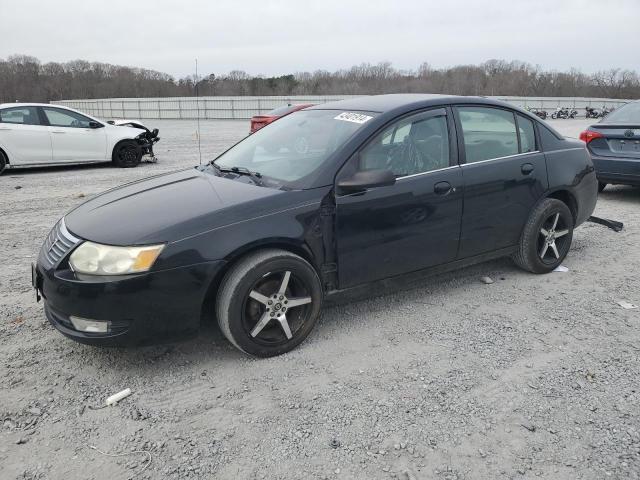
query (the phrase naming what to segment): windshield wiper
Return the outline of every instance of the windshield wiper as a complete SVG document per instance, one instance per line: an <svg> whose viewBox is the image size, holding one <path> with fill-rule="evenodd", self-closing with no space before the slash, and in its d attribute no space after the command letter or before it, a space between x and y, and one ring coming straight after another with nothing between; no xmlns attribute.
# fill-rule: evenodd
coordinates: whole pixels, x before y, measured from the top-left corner
<svg viewBox="0 0 640 480"><path fill-rule="evenodd" d="M227 172L234 173L240 175L244 175L250 177L255 184L259 186L263 186L262 174L258 172L254 172L250 170L245 167L240 167L236 166L232 167L222 167L218 165L211 161L211 165L220 172Z"/></svg>

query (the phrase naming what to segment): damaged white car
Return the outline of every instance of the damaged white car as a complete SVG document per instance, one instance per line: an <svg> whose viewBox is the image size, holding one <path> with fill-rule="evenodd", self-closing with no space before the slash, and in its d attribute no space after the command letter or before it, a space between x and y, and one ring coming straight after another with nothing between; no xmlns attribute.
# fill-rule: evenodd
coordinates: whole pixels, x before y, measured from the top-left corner
<svg viewBox="0 0 640 480"><path fill-rule="evenodd" d="M11 104L0 104L0 173L7 168L18 167L110 162L119 167L136 167L145 156L154 162L153 146L159 139L157 129L150 130L139 122L133 121L106 122L73 109L56 105L29 103L15 103Z"/></svg>

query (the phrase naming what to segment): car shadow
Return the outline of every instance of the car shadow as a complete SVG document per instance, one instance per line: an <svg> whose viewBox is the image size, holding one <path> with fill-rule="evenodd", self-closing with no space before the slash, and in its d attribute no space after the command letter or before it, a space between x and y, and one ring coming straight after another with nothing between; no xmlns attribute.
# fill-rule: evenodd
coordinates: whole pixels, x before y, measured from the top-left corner
<svg viewBox="0 0 640 480"><path fill-rule="evenodd" d="M4 171L0 177L16 178L20 178L25 175L56 172L78 171L109 169L118 169L109 161L105 162L69 165L52 165L32 167L22 166L24 167L13 167ZM154 164L151 162L147 162L143 161L135 168L138 168Z"/></svg>
<svg viewBox="0 0 640 480"><path fill-rule="evenodd" d="M622 185L608 185L604 190L598 194L604 199L627 202L630 203L636 203L640 202L640 187L636 186Z"/></svg>
<svg viewBox="0 0 640 480"><path fill-rule="evenodd" d="M433 290L445 290L455 299L458 290L468 288L469 283L478 282L479 277L489 275L497 282L522 272L507 258L503 258L436 275L418 272L384 280L332 296L324 306L317 324L309 339L305 343L314 341L313 337L321 338L324 330L332 329L342 318L341 312L344 306L348 305L355 310L370 309L372 313L391 302L402 302L413 303L422 301ZM195 368L204 368L214 360L218 364L250 359L247 355L241 352L231 345L219 329L215 320L210 318L203 322L197 336L169 343L151 346L99 348L83 346L84 354L90 351L92 356L104 367L117 371L125 368L130 374L135 371L153 373L172 365L189 365ZM299 348L305 348L303 343Z"/></svg>

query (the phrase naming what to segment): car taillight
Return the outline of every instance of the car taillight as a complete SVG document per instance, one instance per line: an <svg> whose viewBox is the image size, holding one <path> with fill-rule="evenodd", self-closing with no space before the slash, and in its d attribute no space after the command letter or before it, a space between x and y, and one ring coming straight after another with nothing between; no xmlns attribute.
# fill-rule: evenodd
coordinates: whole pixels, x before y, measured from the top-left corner
<svg viewBox="0 0 640 480"><path fill-rule="evenodd" d="M602 138L603 136L604 135L600 133L595 131L590 130L586 130L582 132L581 132L579 136L579 139L583 141L588 144L588 143L597 138Z"/></svg>

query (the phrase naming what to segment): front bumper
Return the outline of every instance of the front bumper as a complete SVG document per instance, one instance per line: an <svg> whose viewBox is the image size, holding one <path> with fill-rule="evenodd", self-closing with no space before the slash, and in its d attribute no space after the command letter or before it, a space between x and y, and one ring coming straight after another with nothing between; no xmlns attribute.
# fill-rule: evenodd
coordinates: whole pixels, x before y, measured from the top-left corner
<svg viewBox="0 0 640 480"><path fill-rule="evenodd" d="M592 159L596 170L598 181L602 183L621 184L640 186L640 159L613 157L605 157L592 155Z"/></svg>
<svg viewBox="0 0 640 480"><path fill-rule="evenodd" d="M146 344L168 341L196 332L199 327L203 304L213 279L224 265L225 261L215 261L155 272L115 277L97 277L85 276L81 278L68 269L45 269L39 262L35 269L34 285L44 298L45 315L53 326L64 335L80 342L94 345L115 346ZM93 320L109 321L111 326L108 333L81 332L73 327L70 316L75 316Z"/></svg>

